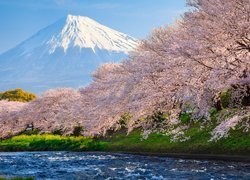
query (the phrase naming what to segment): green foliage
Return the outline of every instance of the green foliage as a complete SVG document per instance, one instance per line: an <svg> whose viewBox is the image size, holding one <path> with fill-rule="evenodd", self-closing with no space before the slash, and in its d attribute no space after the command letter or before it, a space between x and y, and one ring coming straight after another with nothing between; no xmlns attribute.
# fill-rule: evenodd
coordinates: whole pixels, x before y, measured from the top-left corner
<svg viewBox="0 0 250 180"><path fill-rule="evenodd" d="M20 133L20 134L27 135L36 135L40 133L40 130L38 129L34 129L32 130L26 130Z"/></svg>
<svg viewBox="0 0 250 180"><path fill-rule="evenodd" d="M218 110L215 108L211 108L209 111L210 117L213 122L217 121L216 120L216 117L218 113Z"/></svg>
<svg viewBox="0 0 250 180"><path fill-rule="evenodd" d="M63 135L63 130L61 129L57 129L53 131L52 134L55 135Z"/></svg>
<svg viewBox="0 0 250 180"><path fill-rule="evenodd" d="M162 111L159 111L155 112L152 116L148 117L153 120L153 122L157 123L161 123L165 121L169 116L169 114L161 112Z"/></svg>
<svg viewBox="0 0 250 180"><path fill-rule="evenodd" d="M106 131L106 135L108 136L112 135L115 131L120 130L122 130L126 132L127 131L126 129L129 122L132 117L133 116L129 113L127 112L122 115L121 116L117 123L115 124Z"/></svg>
<svg viewBox="0 0 250 180"><path fill-rule="evenodd" d="M213 116L218 113L218 110L215 108L211 108L209 111L210 116Z"/></svg>
<svg viewBox="0 0 250 180"><path fill-rule="evenodd" d="M21 89L14 89L16 90L11 90L1 93L0 94L0 100L19 101L22 102L28 102L34 100L36 97L36 95L28 92L26 92Z"/></svg>
<svg viewBox="0 0 250 180"><path fill-rule="evenodd" d="M201 130L199 122L190 124L190 128L184 131L186 136L190 137L189 141L181 142L172 142L170 136L163 133L151 133L147 139L143 140L141 136L141 130L139 129L135 130L128 135L125 131L118 131L113 133L112 136L95 139L88 137L78 136L80 137L52 135L47 134L37 135L21 135L13 137L10 139L0 141L0 151L61 151L103 151L126 152L135 152L158 153L171 153L216 154L250 155L250 132L243 132L239 129L231 130L228 138L219 140L215 142L208 142L212 135L210 134L214 127L208 126Z"/></svg>
<svg viewBox="0 0 250 180"><path fill-rule="evenodd" d="M182 123L188 123L192 120L191 119L192 114L188 112L183 112L181 113L179 118Z"/></svg>
<svg viewBox="0 0 250 180"><path fill-rule="evenodd" d="M227 90L220 93L220 99L222 108L228 108L230 104L231 94L231 90Z"/></svg>
<svg viewBox="0 0 250 180"><path fill-rule="evenodd" d="M81 136L82 133L84 129L83 126L82 126L78 124L79 125L75 126L72 134L74 136Z"/></svg>
<svg viewBox="0 0 250 180"><path fill-rule="evenodd" d="M132 115L131 114L126 112L126 113L123 114L119 120L119 124L120 124L122 128L126 127L128 123L132 117Z"/></svg>
<svg viewBox="0 0 250 180"><path fill-rule="evenodd" d="M45 134L41 134L43 135L21 135L13 137L10 139L8 139L0 141L0 151L46 151L50 150L51 151L59 151L57 150L68 151L82 151L91 150L89 151L101 150L105 144L104 142L94 141L93 138L80 136L79 137L67 136L68 137L64 136Z"/></svg>
<svg viewBox="0 0 250 180"><path fill-rule="evenodd" d="M224 91L219 94L220 99L220 103L221 107L225 109L228 108L237 108L246 106L250 106L250 84L233 84L231 88Z"/></svg>
<svg viewBox="0 0 250 180"><path fill-rule="evenodd" d="M233 130L228 138L219 140L216 142L209 142L210 137L211 139L211 134L210 134L214 127L209 126L201 130L200 127L200 123L192 124L190 128L184 132L186 136L190 137L189 141L181 142L171 142L171 137L162 133L151 133L148 138L149 139L141 140L141 130L138 129L132 132L128 135L123 132L115 132L111 137L102 141L106 142L104 149L106 151L131 152L135 152L156 153L158 154L163 153L173 153L212 154L218 154L241 155L250 155L250 132L242 133L242 131L237 130Z"/></svg>
<svg viewBox="0 0 250 180"><path fill-rule="evenodd" d="M243 98L242 103L243 106L250 106L250 91L249 89L248 95Z"/></svg>

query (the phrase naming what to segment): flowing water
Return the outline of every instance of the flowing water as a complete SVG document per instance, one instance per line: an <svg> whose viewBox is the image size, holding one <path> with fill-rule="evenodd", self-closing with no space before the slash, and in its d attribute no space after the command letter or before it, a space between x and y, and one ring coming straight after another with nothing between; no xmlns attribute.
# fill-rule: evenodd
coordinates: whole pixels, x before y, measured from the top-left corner
<svg viewBox="0 0 250 180"><path fill-rule="evenodd" d="M95 153L73 152L19 152L15 153L0 153L0 177L5 177L9 178L14 177L34 177L34 179L68 179L66 180L75 179L158 179L237 179L250 179L250 163L238 162L211 161L201 160L192 160L173 158L144 156L123 154Z"/></svg>

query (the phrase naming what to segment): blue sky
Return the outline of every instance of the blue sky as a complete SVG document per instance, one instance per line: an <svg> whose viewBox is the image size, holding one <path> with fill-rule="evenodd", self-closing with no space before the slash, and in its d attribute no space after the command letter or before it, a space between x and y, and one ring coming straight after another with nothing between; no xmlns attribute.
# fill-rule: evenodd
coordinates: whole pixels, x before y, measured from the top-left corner
<svg viewBox="0 0 250 180"><path fill-rule="evenodd" d="M92 18L105 25L140 39L146 37L154 27L171 24L186 10L185 0L0 0L0 54L13 47L22 41L26 39L38 31L68 14L88 16L88 17Z"/></svg>

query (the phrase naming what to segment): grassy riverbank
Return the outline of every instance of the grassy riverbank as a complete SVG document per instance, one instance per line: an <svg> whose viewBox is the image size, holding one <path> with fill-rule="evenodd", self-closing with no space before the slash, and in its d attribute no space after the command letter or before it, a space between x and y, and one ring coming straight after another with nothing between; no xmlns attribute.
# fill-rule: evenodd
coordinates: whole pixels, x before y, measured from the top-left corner
<svg viewBox="0 0 250 180"><path fill-rule="evenodd" d="M90 151L101 150L104 143L96 141L91 138L85 137L70 137L55 135L43 134L41 135L21 135L13 137L10 139L8 139L0 141L0 151Z"/></svg>
<svg viewBox="0 0 250 180"><path fill-rule="evenodd" d="M222 139L215 142L208 142L210 135L208 131L201 131L197 128L191 128L186 132L190 137L189 141L181 142L171 142L170 137L160 133L153 133L149 135L148 139L142 140L140 131L135 131L127 136L123 133L117 133L110 137L105 140L105 150L110 151L133 152L162 154L167 153L193 154L211 154L234 155L241 155L250 156L250 132L243 134L240 132L234 131L231 136L225 139Z"/></svg>
<svg viewBox="0 0 250 180"><path fill-rule="evenodd" d="M170 136L160 133L151 133L147 139L142 139L141 131L137 130L128 135L123 131L119 131L106 138L98 139L94 139L86 137L68 137L56 135L50 135L46 134L40 135L21 135L13 137L10 139L0 141L0 151L97 151L120 152L127 152L160 154L169 153L192 154L200 154L223 155L237 155L250 156L250 132L243 133L236 130L230 132L230 136L227 138L221 139L215 142L209 142L210 132L208 129L202 130L196 127L194 127L187 130L185 134L191 138L184 142L172 142Z"/></svg>

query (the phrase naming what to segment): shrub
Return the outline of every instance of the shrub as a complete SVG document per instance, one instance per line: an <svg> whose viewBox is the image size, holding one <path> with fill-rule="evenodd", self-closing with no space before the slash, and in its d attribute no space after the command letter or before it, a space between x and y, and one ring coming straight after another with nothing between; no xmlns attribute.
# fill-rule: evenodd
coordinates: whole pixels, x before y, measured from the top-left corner
<svg viewBox="0 0 250 180"><path fill-rule="evenodd" d="M179 118L182 123L186 123L190 122L191 118L191 113L187 112L182 112L179 117Z"/></svg>
<svg viewBox="0 0 250 180"><path fill-rule="evenodd" d="M209 111L209 114L212 121L215 121L216 120L216 116L218 112L219 111L215 108L211 108Z"/></svg>
<svg viewBox="0 0 250 180"><path fill-rule="evenodd" d="M154 121L152 122L160 123L164 122L168 117L169 115L166 113L160 112L162 111L159 111L155 112L150 118Z"/></svg>
<svg viewBox="0 0 250 180"><path fill-rule="evenodd" d="M160 132L164 130L168 124L167 118L168 120L169 116L169 113L165 113L161 111L155 111L153 114L144 118L142 118L139 120L142 128L144 131L144 136L146 139L148 135L152 132Z"/></svg>
<svg viewBox="0 0 250 180"><path fill-rule="evenodd" d="M228 108L230 104L231 94L231 90L227 90L220 93L220 99L222 108Z"/></svg>
<svg viewBox="0 0 250 180"><path fill-rule="evenodd" d="M84 130L83 126L82 126L78 124L79 125L75 126L72 134L74 136L81 136L83 130Z"/></svg>
<svg viewBox="0 0 250 180"><path fill-rule="evenodd" d="M220 97L221 107L225 109L226 108L237 108L245 106L250 106L250 84L248 83L244 84L235 84L229 89L220 93Z"/></svg>
<svg viewBox="0 0 250 180"><path fill-rule="evenodd" d="M131 114L126 112L126 113L123 114L119 120L119 124L121 127L122 128L126 127L129 121L132 117L132 115Z"/></svg>
<svg viewBox="0 0 250 180"><path fill-rule="evenodd" d="M24 102L28 102L34 100L36 97L36 95L28 92L26 92L21 89L13 89L15 90L11 90L1 93L0 94L0 100L17 101Z"/></svg>
<svg viewBox="0 0 250 180"><path fill-rule="evenodd" d="M250 83L246 83L244 84L240 84L232 85L232 93L231 98L233 102L233 106L236 107L250 106Z"/></svg>
<svg viewBox="0 0 250 180"><path fill-rule="evenodd" d="M61 129L56 129L51 133L54 135L63 135L63 130Z"/></svg>
<svg viewBox="0 0 250 180"><path fill-rule="evenodd" d="M36 135L40 133L40 130L38 129L34 129L32 130L27 130L21 133L21 134L28 135Z"/></svg>

